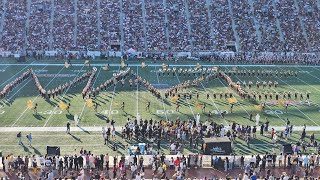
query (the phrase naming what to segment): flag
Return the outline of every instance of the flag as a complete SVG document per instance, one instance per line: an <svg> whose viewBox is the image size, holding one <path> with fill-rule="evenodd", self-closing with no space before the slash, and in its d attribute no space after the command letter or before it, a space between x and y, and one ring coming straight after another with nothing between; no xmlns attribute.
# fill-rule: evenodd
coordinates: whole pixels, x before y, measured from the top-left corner
<svg viewBox="0 0 320 180"><path fill-rule="evenodd" d="M196 108L201 109L201 104L197 101L196 100L195 106Z"/></svg>
<svg viewBox="0 0 320 180"><path fill-rule="evenodd" d="M87 105L90 109L93 105L92 99L88 99L87 101Z"/></svg>
<svg viewBox="0 0 320 180"><path fill-rule="evenodd" d="M121 61L121 66L122 68L125 67L125 62L123 61Z"/></svg>
<svg viewBox="0 0 320 180"><path fill-rule="evenodd" d="M167 67L167 65L163 63L162 66L163 69L166 69Z"/></svg>
<svg viewBox="0 0 320 180"><path fill-rule="evenodd" d="M27 103L27 107L28 109L32 109L33 108L33 104L32 100L28 100Z"/></svg>
<svg viewBox="0 0 320 180"><path fill-rule="evenodd" d="M143 68L146 66L145 62L142 62L141 65L142 69Z"/></svg>
<svg viewBox="0 0 320 180"><path fill-rule="evenodd" d="M175 103L177 102L178 98L178 96L175 96L171 98L171 101Z"/></svg>
<svg viewBox="0 0 320 180"><path fill-rule="evenodd" d="M227 99L230 104L234 104L237 103L237 99L234 97L230 98Z"/></svg>
<svg viewBox="0 0 320 180"><path fill-rule="evenodd" d="M201 67L202 66L198 63L197 62L196 69L200 69Z"/></svg>
<svg viewBox="0 0 320 180"><path fill-rule="evenodd" d="M105 66L101 68L106 71L110 69L109 68L108 66Z"/></svg>
<svg viewBox="0 0 320 180"><path fill-rule="evenodd" d="M263 108L262 105L254 105L255 109L259 110L260 112Z"/></svg>
<svg viewBox="0 0 320 180"><path fill-rule="evenodd" d="M69 68L70 66L71 65L67 63L69 62L65 62L64 66L65 68Z"/></svg>
<svg viewBox="0 0 320 180"><path fill-rule="evenodd" d="M237 71L237 66L235 66L233 67L232 68L233 71Z"/></svg>
<svg viewBox="0 0 320 180"><path fill-rule="evenodd" d="M285 105L284 104L284 103L283 99L279 99L278 101L278 105L281 106Z"/></svg>
<svg viewBox="0 0 320 180"><path fill-rule="evenodd" d="M62 110L66 110L67 109L67 105L62 101L60 101L59 104L59 108Z"/></svg>

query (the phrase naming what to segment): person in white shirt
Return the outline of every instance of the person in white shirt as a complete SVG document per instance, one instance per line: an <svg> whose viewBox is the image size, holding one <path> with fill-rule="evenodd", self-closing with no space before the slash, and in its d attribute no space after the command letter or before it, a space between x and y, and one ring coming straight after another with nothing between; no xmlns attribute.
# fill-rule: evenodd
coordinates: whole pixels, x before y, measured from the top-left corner
<svg viewBox="0 0 320 180"><path fill-rule="evenodd" d="M104 157L104 164L105 166L109 166L109 157L108 152Z"/></svg>
<svg viewBox="0 0 320 180"><path fill-rule="evenodd" d="M277 156L277 158L279 166L280 168L282 166L283 156L281 152L279 156Z"/></svg>
<svg viewBox="0 0 320 180"><path fill-rule="evenodd" d="M43 157L44 156L40 156L39 160L40 162L41 167L45 165L45 161Z"/></svg>
<svg viewBox="0 0 320 180"><path fill-rule="evenodd" d="M176 146L173 142L170 147L171 151L175 151L176 150Z"/></svg>
<svg viewBox="0 0 320 180"><path fill-rule="evenodd" d="M135 180L141 180L141 176L139 171L136 176Z"/></svg>
<svg viewBox="0 0 320 180"><path fill-rule="evenodd" d="M198 126L200 123L200 115L199 112L196 116L196 122Z"/></svg>
<svg viewBox="0 0 320 180"><path fill-rule="evenodd" d="M54 175L52 171L48 174L48 180L54 180Z"/></svg>
<svg viewBox="0 0 320 180"><path fill-rule="evenodd" d="M245 173L243 177L243 180L249 180L249 177L247 173Z"/></svg>
<svg viewBox="0 0 320 180"><path fill-rule="evenodd" d="M235 156L230 155L229 158L229 170L232 170L233 169L234 157Z"/></svg>

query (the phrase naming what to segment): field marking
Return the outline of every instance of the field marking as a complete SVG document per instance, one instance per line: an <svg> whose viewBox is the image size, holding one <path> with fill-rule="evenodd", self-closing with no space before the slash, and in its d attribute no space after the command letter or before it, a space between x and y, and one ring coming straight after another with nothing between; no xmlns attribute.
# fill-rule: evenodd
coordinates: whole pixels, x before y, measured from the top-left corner
<svg viewBox="0 0 320 180"><path fill-rule="evenodd" d="M43 127L45 127L54 113L53 112L55 112L58 106L58 103L54 108L54 109L48 118L45 123ZM64 99L64 98L66 94L69 90L71 86L69 84L69 86L65 91L61 98ZM78 77L81 72L81 71L85 66L84 64L79 72L73 79L74 80Z"/></svg>
<svg viewBox="0 0 320 180"><path fill-rule="evenodd" d="M87 101L85 101L84 105L80 114L78 117L78 118L81 122L81 117L85 109L86 104L87 106ZM96 76L92 85L91 88L94 87L95 84L97 80L102 68L100 68L97 74L97 76Z"/></svg>
<svg viewBox="0 0 320 180"><path fill-rule="evenodd" d="M14 94L7 98L4 99L6 99L10 101L11 101L12 98L19 92L20 92L20 90L24 88L32 79L32 77L28 77L31 78L21 87L17 90Z"/></svg>
<svg viewBox="0 0 320 180"><path fill-rule="evenodd" d="M111 111L114 98L115 94L115 92L117 84L115 85L114 86L112 96L109 108L108 115L108 119L111 113L112 115ZM119 68L117 72L121 71L120 70L120 65Z"/></svg>
<svg viewBox="0 0 320 180"><path fill-rule="evenodd" d="M309 84L301 79L297 77L294 78L296 78L307 85L311 87L317 91L319 91L320 93L320 90ZM309 73L306 74L308 74L313 77L314 77L319 80L320 80L319 78ZM297 69L299 69L299 68L294 67ZM281 67L280 69L282 69ZM301 70L302 69L300 69L300 70Z"/></svg>
<svg viewBox="0 0 320 180"><path fill-rule="evenodd" d="M0 70L1 72L5 72L5 71L9 66L10 65L6 65L5 67Z"/></svg>
<svg viewBox="0 0 320 180"><path fill-rule="evenodd" d="M162 105L165 113L164 112L167 122L168 120L167 113L164 103L164 99L162 95L161 91L159 91L161 96ZM160 84L160 83L157 71L156 72L156 67L154 67L156 76L157 78L158 84Z"/></svg>
<svg viewBox="0 0 320 180"><path fill-rule="evenodd" d="M298 108L294 105L293 107L295 108L306 117L310 120L316 125L319 126L319 124L318 124L303 112ZM296 91L298 90L292 86L281 79L282 78L276 77L278 79L284 83L284 84L288 85L292 89ZM264 68L260 67L261 69L266 70ZM284 69L277 67L282 70Z"/></svg>
<svg viewBox="0 0 320 180"><path fill-rule="evenodd" d="M192 109L189 101L187 97L186 100L188 104L192 114L194 118L195 120L196 118ZM175 75L180 85L180 83L181 83L179 78L176 72Z"/></svg>
<svg viewBox="0 0 320 180"><path fill-rule="evenodd" d="M4 85L6 83L11 79L18 75L19 74L25 69L30 66L33 62L32 63L26 66L22 69L9 78L4 82L0 85L0 87Z"/></svg>
<svg viewBox="0 0 320 180"><path fill-rule="evenodd" d="M281 120L286 123L285 120L284 120L277 114L275 115ZM275 111L266 103L265 104L271 111ZM264 80L260 79L258 76L254 76L262 82ZM242 82L237 76L233 76L236 77L242 84ZM247 72L249 70L244 67L242 68L246 69Z"/></svg>
<svg viewBox="0 0 320 180"><path fill-rule="evenodd" d="M209 95L210 100L211 100L215 107L218 112L219 112L220 116L221 117L223 117L221 113L220 112L221 112L212 98L213 97ZM200 83L205 91L207 94L208 92L207 90L201 81L200 82ZM225 122L226 125L228 125L227 120L226 122L225 118L223 118ZM196 77L198 78L197 74Z"/></svg>
<svg viewBox="0 0 320 180"><path fill-rule="evenodd" d="M46 133L65 132L65 127L59 126L46 127L38 126L32 126L30 127L0 127L0 134L7 133L23 132ZM72 126L71 129L72 132L81 133L83 133L83 129L84 129L90 132L95 132L100 133L101 131L101 123L97 125L90 126L86 126L80 127L82 128ZM307 126L306 131L311 132L320 132L320 126ZM270 126L273 128L277 131L281 131L285 129L287 127L283 126ZM302 126L294 126L294 132L302 131L304 127ZM121 126L115 126L116 133L117 132L121 132ZM258 128L257 131L260 131L260 128Z"/></svg>
<svg viewBox="0 0 320 180"><path fill-rule="evenodd" d="M315 76L310 73L305 73L307 74L319 80L320 80L320 78L319 78ZM303 71L303 69L296 67L295 68L302 71Z"/></svg>
<svg viewBox="0 0 320 180"><path fill-rule="evenodd" d="M283 65L278 64L276 65L272 64L266 65L268 64L201 64L201 66L210 67L214 66L225 67L234 67L236 66L241 67L245 66L243 67L319 67L320 69L320 65L297 65L293 64ZM62 66L65 64L55 63L48 64L44 63L35 63L31 65L34 66L41 66L45 65L52 66ZM173 63L169 65L173 67L188 67L191 65L189 64L173 64ZM29 64L11 64L5 63L1 64L0 62L0 65L19 66L25 66ZM90 65L98 66L102 66L102 67L106 66L106 63L95 63L97 64L92 64ZM147 66L151 67L155 67L154 66L158 67L162 67L162 64L150 64ZM130 64L128 65L132 67L136 66L141 67L141 64L139 63L133 63L135 64ZM81 66L84 64L82 63L73 63L72 66ZM109 63L109 66L114 66L118 67L119 66L118 62L117 64L113 63Z"/></svg>
<svg viewBox="0 0 320 180"><path fill-rule="evenodd" d="M15 121L11 126L12 127L17 123L24 114L29 108L26 108L22 113ZM54 78L52 78L44 88L44 89L57 77L64 68L64 65L59 71ZM32 104L35 100L36 102L36 99L41 95L39 94L32 100ZM47 67L46 65L43 69Z"/></svg>
<svg viewBox="0 0 320 180"><path fill-rule="evenodd" d="M220 83L224 86L225 90L226 88L228 92L229 90L229 88L234 92L234 90L233 90L229 87L226 86L220 79L220 77L216 78L218 79ZM242 106L245 106L240 103L239 102L237 103L241 105L240 106L247 114L249 117L250 113ZM240 97L241 100L241 97L235 92L234 94L239 97Z"/></svg>
<svg viewBox="0 0 320 180"><path fill-rule="evenodd" d="M139 89L139 83L140 85L139 81L137 84L136 97L137 110L136 115L136 119L139 113L139 104L138 95L139 97L138 93ZM138 69L139 69L137 65L137 78L139 75ZM141 119L141 116L140 117Z"/></svg>
<svg viewBox="0 0 320 180"><path fill-rule="evenodd" d="M320 71L318 68L320 68L319 65L317 69L315 66L311 67L317 71Z"/></svg>

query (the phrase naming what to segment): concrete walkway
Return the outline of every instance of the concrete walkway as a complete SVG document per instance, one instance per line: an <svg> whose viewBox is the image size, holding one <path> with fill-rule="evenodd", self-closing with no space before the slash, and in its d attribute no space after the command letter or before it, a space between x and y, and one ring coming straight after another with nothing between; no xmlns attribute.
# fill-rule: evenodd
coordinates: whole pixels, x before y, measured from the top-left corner
<svg viewBox="0 0 320 180"><path fill-rule="evenodd" d="M45 132L64 132L66 131L66 127L0 127L0 132ZM99 132L101 131L103 126L101 125L102 126L86 127L79 127L81 126L75 127L71 127L71 132L88 132L86 131L93 132ZM306 131L320 131L320 126L307 126L306 129ZM284 131L285 127L283 126L276 126L274 127L270 127L269 130L271 130L271 128L273 128L277 131ZM294 126L293 129L293 131L301 131L303 130L303 126ZM121 131L122 126L116 126L115 129L117 131ZM257 131L260 131L260 127L259 128L258 126Z"/></svg>

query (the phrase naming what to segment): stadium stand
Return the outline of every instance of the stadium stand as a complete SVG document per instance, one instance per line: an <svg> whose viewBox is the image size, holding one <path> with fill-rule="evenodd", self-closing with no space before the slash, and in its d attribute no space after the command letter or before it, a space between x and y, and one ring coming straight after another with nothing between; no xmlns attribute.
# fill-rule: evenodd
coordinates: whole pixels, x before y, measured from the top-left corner
<svg viewBox="0 0 320 180"><path fill-rule="evenodd" d="M318 10L320 5L318 1L264 1L237 1L233 0L225 1L212 0L202 1L184 1L134 0L110 1L102 0L95 2L87 2L82 0L46 1L31 0L27 1L0 1L0 13L3 18L0 23L1 42L0 47L7 51L18 51L22 49L35 50L87 50L104 51L111 50L111 44L115 42L120 43L123 51L132 48L143 52L154 51L224 51L228 49L227 44L234 43L238 51L247 52L262 51L277 52L281 51L294 52L315 52L319 51L318 33L319 29Z"/></svg>

